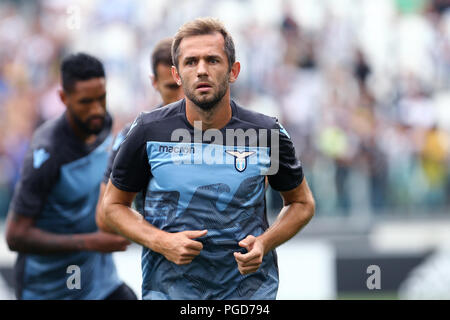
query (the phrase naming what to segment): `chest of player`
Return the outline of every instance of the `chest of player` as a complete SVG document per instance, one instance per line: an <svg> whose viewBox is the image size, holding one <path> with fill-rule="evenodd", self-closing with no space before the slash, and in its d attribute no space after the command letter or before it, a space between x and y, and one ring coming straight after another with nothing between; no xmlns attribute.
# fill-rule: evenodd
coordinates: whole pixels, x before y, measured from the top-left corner
<svg viewBox="0 0 450 320"><path fill-rule="evenodd" d="M108 138L98 147L88 154L73 161L63 164L60 168L58 178L52 190L51 195L52 200L62 203L75 203L85 198L90 197L93 193L97 193L107 163L108 151L107 149L112 139Z"/></svg>
<svg viewBox="0 0 450 320"><path fill-rule="evenodd" d="M269 148L265 147L237 147L212 144L190 143L156 142L147 142L147 154L152 176L159 180L164 180L168 183L184 183L179 178L184 177L189 181L206 179L210 181L216 176L222 178L222 182L235 180L238 181L246 178L250 176L264 175L270 164ZM167 179L170 177L175 179Z"/></svg>
<svg viewBox="0 0 450 320"><path fill-rule="evenodd" d="M147 142L147 152L152 178L149 185L150 191L178 191L182 198L184 194L191 195L205 186L222 185L225 189L218 202L226 203L233 197L237 196L241 199L251 198L253 192L248 188L242 188L246 181L252 181L253 189L260 191L264 183L264 173L270 165L269 149L265 147L236 147L213 144L160 142ZM237 191L244 194L236 194Z"/></svg>

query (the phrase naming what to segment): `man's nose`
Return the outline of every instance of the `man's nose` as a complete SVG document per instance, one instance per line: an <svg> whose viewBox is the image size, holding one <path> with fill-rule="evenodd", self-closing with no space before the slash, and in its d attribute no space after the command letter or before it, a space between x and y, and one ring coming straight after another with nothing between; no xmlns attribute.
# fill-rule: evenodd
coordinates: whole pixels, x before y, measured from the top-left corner
<svg viewBox="0 0 450 320"><path fill-rule="evenodd" d="M105 108L102 102L98 100L97 100L93 102L91 110L91 114L94 115L104 115L105 111Z"/></svg>
<svg viewBox="0 0 450 320"><path fill-rule="evenodd" d="M197 74L199 77L202 76L208 75L207 65L205 61L204 60L200 60L197 67Z"/></svg>

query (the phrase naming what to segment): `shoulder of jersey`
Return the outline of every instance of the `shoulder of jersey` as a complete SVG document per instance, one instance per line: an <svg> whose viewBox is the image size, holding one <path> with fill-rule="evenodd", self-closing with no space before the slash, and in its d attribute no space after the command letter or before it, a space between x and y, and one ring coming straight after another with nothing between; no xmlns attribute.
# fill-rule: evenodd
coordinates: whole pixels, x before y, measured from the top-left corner
<svg viewBox="0 0 450 320"><path fill-rule="evenodd" d="M236 103L235 104L237 113L235 117L242 121L248 122L253 124L258 127L268 129L273 129L277 127L277 118L253 111L245 108Z"/></svg>
<svg viewBox="0 0 450 320"><path fill-rule="evenodd" d="M129 122L131 123L128 123L124 126L122 130L120 130L116 137L122 136L126 136L130 130L130 129L133 124L133 122Z"/></svg>
<svg viewBox="0 0 450 320"><path fill-rule="evenodd" d="M142 112L139 116L139 122L144 125L147 124L154 122L161 121L171 118L180 114L180 107L184 100L180 100L175 102L148 112Z"/></svg>
<svg viewBox="0 0 450 320"><path fill-rule="evenodd" d="M32 138L31 145L32 148L46 148L47 150L59 145L61 140L63 136L61 133L61 118L59 117L55 119L48 120L39 126L35 131Z"/></svg>
<svg viewBox="0 0 450 320"><path fill-rule="evenodd" d="M52 119L45 122L36 129L34 133L30 144L30 148L32 153L32 160L33 168L37 170L41 168L43 164L48 162L50 160L54 162L58 159L56 150L58 150L60 146L64 146L64 142L61 140L63 136L61 132L61 124L62 126L61 118L55 118L57 119Z"/></svg>

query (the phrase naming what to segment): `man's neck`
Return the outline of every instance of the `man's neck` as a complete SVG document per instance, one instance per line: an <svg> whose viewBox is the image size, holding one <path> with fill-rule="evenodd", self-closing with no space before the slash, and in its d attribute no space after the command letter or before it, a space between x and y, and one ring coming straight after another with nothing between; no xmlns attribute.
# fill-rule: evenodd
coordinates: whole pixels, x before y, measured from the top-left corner
<svg viewBox="0 0 450 320"><path fill-rule="evenodd" d="M230 120L232 116L232 111L230 103L230 96L228 92L212 109L206 111L202 109L196 105L190 100L186 97L186 116L189 123L194 127L194 122L201 121L202 125L202 130L215 129L220 129L224 127Z"/></svg>

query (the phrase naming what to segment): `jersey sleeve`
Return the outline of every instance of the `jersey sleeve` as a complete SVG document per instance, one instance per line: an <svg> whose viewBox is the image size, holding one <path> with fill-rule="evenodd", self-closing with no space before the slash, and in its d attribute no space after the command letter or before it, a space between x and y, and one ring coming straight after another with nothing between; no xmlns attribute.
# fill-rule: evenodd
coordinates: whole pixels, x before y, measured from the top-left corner
<svg viewBox="0 0 450 320"><path fill-rule="evenodd" d="M122 191L133 192L139 192L145 188L151 176L146 147L146 139L143 124L142 126L141 116L139 116L131 126L127 135L121 144L113 164L110 178L113 185Z"/></svg>
<svg viewBox="0 0 450 320"><path fill-rule="evenodd" d="M275 127L278 133L277 145L271 145L271 152L273 156L271 156L272 165L278 166L276 173L272 175L268 175L268 179L269 183L274 190L281 191L288 191L293 189L300 185L304 178L302 165L296 155L294 146L287 132L277 121Z"/></svg>
<svg viewBox="0 0 450 320"><path fill-rule="evenodd" d="M117 135L115 139L111 150L109 156L106 170L105 170L103 178L103 183L107 184L110 178L110 177L112 170L113 164L119 150L121 144L124 140L130 128L131 124L129 124L124 127Z"/></svg>
<svg viewBox="0 0 450 320"><path fill-rule="evenodd" d="M16 185L10 208L14 213L26 216L37 216L42 210L49 194L58 177L59 169L56 155L51 148L31 145L26 154L21 171L20 179Z"/></svg>

